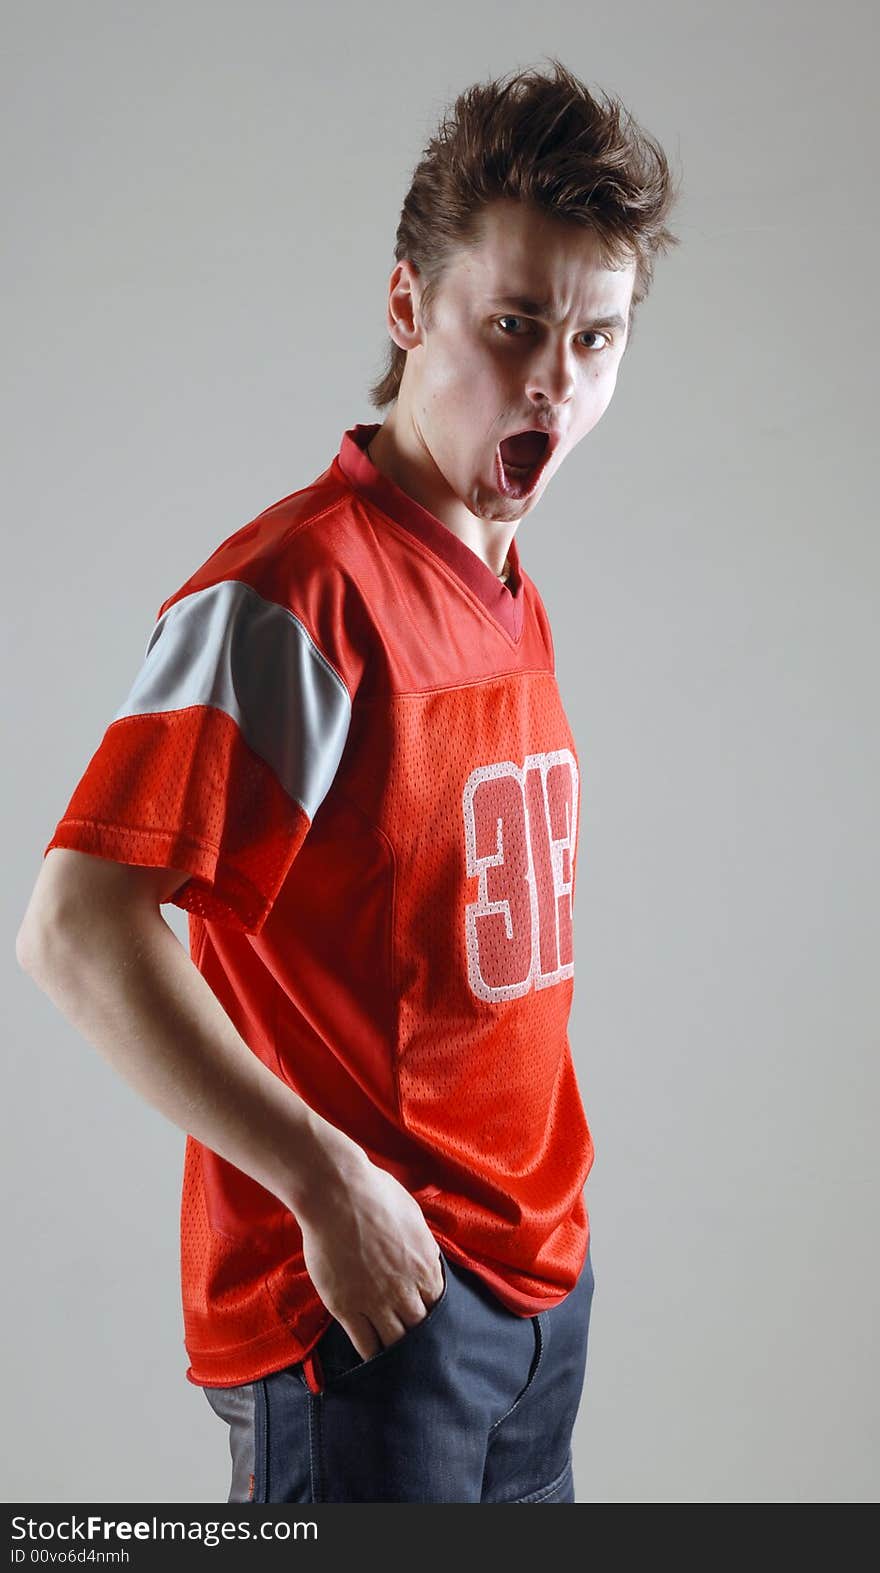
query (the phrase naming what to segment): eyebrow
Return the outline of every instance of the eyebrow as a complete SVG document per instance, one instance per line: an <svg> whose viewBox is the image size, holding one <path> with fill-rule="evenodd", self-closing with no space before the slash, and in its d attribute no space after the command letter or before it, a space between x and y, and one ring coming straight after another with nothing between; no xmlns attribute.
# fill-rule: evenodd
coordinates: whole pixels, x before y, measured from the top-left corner
<svg viewBox="0 0 880 1573"><path fill-rule="evenodd" d="M489 304L495 306L513 306L522 313L531 316L545 318L553 316L552 302L545 300L536 300L526 296L508 294L493 297ZM626 322L618 312L606 315L592 318L585 326L589 329L617 328L626 329Z"/></svg>

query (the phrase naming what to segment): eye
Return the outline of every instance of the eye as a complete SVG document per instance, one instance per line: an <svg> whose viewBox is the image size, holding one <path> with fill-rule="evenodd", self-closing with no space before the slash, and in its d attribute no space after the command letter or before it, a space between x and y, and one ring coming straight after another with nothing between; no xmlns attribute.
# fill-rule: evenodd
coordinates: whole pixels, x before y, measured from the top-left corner
<svg viewBox="0 0 880 1573"><path fill-rule="evenodd" d="M594 338L599 337L606 341L600 346L593 346L593 348L597 348L600 352L606 349L610 346L611 340L610 336L603 331L599 330L586 330L582 336L586 336Z"/></svg>
<svg viewBox="0 0 880 1573"><path fill-rule="evenodd" d="M600 345L586 346L600 353L609 348L611 343L611 336L603 331L597 330L586 330L578 337L601 338L604 342ZM513 332L508 331L502 324L507 323L521 323L529 320L513 314L506 314L496 320L495 325L499 327L504 335L509 337L520 336Z"/></svg>

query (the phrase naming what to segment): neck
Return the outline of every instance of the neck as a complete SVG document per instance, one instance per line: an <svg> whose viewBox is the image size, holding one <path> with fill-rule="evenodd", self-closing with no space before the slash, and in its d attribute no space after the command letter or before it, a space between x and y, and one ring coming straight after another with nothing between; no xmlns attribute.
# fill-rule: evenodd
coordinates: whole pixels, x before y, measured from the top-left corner
<svg viewBox="0 0 880 1573"><path fill-rule="evenodd" d="M376 469L441 522L479 557L501 581L505 582L509 574L507 554L515 529L508 522L482 518L470 512L451 489L421 440L402 438L393 411L368 443L366 453Z"/></svg>

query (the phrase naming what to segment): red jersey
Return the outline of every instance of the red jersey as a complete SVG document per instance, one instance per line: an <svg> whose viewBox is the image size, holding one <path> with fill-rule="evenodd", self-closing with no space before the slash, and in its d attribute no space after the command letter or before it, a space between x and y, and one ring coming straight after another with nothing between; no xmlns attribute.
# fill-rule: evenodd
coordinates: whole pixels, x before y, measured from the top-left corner
<svg viewBox="0 0 880 1573"><path fill-rule="evenodd" d="M379 425L357 425L343 434L339 452L312 484L269 507L227 539L160 607L139 672L81 778L47 848L68 847L131 864L182 868L190 875L170 899L189 913L190 955L250 1049L308 1103L411 1191L442 1251L482 1279L510 1310L526 1316L556 1304L573 1286L586 1256L589 1222L582 1192L594 1155L566 1033L573 990L572 919L580 789L576 749L558 691L548 614L511 541L507 584L439 520L378 471L364 451ZM187 1136L181 1206L181 1279L188 1380L199 1386L244 1384L308 1356L331 1319L306 1270L298 1220L277 1197L191 1136Z"/></svg>

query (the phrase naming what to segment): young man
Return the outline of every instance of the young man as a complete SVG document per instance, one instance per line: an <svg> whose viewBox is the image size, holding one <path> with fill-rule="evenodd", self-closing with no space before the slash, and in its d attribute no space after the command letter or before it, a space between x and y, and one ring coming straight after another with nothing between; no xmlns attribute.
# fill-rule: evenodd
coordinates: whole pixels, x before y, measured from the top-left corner
<svg viewBox="0 0 880 1573"><path fill-rule="evenodd" d="M233 1501L573 1502L571 1436L583 1385L593 1280L583 1191L593 1152L566 1033L573 986L573 911L580 784L577 750L560 701L548 615L520 560L516 535L562 462L606 411L655 253L675 240L663 225L672 197L663 153L612 101L599 102L556 61L555 71L469 89L417 168L402 215L387 302L389 368L370 394L386 421L349 427L324 473L236 530L161 606L143 663L50 840L17 946L21 964L124 1077L187 1134L181 1218L182 1280L188 1375L230 1427ZM169 899L189 912L190 959L160 915Z"/></svg>

